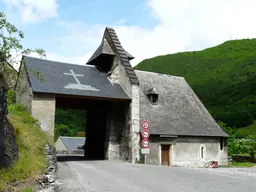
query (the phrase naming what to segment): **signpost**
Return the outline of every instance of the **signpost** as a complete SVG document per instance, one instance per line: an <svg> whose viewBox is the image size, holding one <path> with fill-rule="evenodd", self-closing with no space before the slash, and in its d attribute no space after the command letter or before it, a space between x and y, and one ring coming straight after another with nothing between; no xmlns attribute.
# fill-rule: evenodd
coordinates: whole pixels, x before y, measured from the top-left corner
<svg viewBox="0 0 256 192"><path fill-rule="evenodd" d="M150 135L148 130L146 129L145 128L142 132L142 138L144 139L148 139Z"/></svg>
<svg viewBox="0 0 256 192"><path fill-rule="evenodd" d="M141 145L142 143L142 148L149 148L149 144L150 145L148 140L147 139L143 139Z"/></svg>
<svg viewBox="0 0 256 192"><path fill-rule="evenodd" d="M149 122L145 120L143 121L142 121L141 125L143 129L148 129L150 126Z"/></svg>
<svg viewBox="0 0 256 192"><path fill-rule="evenodd" d="M143 139L141 143L141 153L145 155L145 162L144 162L146 165L146 155L149 154L150 154L150 148L149 150L150 143L148 139L149 139L150 134L148 128L149 130L150 125L148 121L144 120L143 120L141 124L142 130L141 135Z"/></svg>

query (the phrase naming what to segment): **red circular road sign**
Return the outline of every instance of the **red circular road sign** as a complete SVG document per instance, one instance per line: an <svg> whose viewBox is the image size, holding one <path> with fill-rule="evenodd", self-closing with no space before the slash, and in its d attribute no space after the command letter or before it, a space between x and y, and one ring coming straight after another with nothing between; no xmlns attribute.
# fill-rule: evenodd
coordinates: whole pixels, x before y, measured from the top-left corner
<svg viewBox="0 0 256 192"><path fill-rule="evenodd" d="M142 121L141 125L143 129L148 129L150 126L149 122L145 120L143 121Z"/></svg>
<svg viewBox="0 0 256 192"><path fill-rule="evenodd" d="M144 139L148 139L150 135L149 131L147 130L149 129L144 129L141 134L142 134L142 138Z"/></svg>
<svg viewBox="0 0 256 192"><path fill-rule="evenodd" d="M141 143L143 149L144 148L148 148L150 144L148 140L147 139L143 139Z"/></svg>

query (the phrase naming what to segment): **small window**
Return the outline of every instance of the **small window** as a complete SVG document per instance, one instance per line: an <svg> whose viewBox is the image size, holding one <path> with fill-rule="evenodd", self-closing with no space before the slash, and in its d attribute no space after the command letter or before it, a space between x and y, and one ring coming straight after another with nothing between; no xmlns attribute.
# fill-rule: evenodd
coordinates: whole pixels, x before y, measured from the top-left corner
<svg viewBox="0 0 256 192"><path fill-rule="evenodd" d="M157 103L158 99L158 95L156 94L152 94L148 95L149 100L153 103Z"/></svg>
<svg viewBox="0 0 256 192"><path fill-rule="evenodd" d="M201 147L201 157L203 160L204 156L204 147Z"/></svg>
<svg viewBox="0 0 256 192"><path fill-rule="evenodd" d="M155 88L151 88L147 90L146 94L151 103L156 104L158 101L158 94Z"/></svg>
<svg viewBox="0 0 256 192"><path fill-rule="evenodd" d="M224 146L224 141L222 137L220 140L220 150L223 150Z"/></svg>

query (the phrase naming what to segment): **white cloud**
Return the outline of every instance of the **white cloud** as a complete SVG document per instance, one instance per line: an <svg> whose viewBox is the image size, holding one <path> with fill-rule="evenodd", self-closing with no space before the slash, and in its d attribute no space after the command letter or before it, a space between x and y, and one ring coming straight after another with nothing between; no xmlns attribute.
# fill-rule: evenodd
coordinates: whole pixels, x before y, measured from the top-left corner
<svg viewBox="0 0 256 192"><path fill-rule="evenodd" d="M151 28L147 28L140 26L131 26L126 25L125 20L120 20L111 25L89 25L81 21L68 22L63 20L57 24L66 32L66 36L60 37L61 41L60 47L70 51L72 58L58 53L47 53L47 58L55 60L72 62L73 63L84 64L96 49L100 43L105 27L109 26L115 29L124 48L136 58L131 62L133 66L144 59L165 54L191 50L199 50L222 43L228 39L253 38L256 36L256 27L254 24L256 1L252 0L246 0L242 1L236 0L214 0L216 1L202 0L147 0L147 6L151 9L153 17L158 20L158 24ZM49 1L42 8L36 7L46 13L50 10L48 16L56 16L55 8L48 7L56 7L56 2L52 1ZM12 0L13 4L17 4L17 0ZM47 1L45 0L40 2L42 4Z"/></svg>
<svg viewBox="0 0 256 192"><path fill-rule="evenodd" d="M136 58L132 62L133 66L144 59L160 55L177 52L202 49L222 43L228 39L252 38L256 36L256 28L253 22L256 17L256 13L254 10L256 7L256 1L250 0L241 1L237 0L228 0L224 1L220 0L211 1L207 0L178 0L147 0L147 6L151 8L153 17L158 20L158 24L149 29L138 26L126 26L123 22L111 26L115 29L124 48ZM89 26L81 22L65 23L67 32L69 31L68 35L62 38L63 46L71 48L75 48L86 51L94 51L99 44L103 33L106 26L100 25ZM83 63L86 61L81 59L79 63ZM70 27L70 25L76 25L76 27ZM86 57L76 57L83 59Z"/></svg>
<svg viewBox="0 0 256 192"><path fill-rule="evenodd" d="M54 18L58 16L57 12L58 6L56 0L3 0L8 7L13 7L17 8L21 15L21 22L25 24L30 23L35 23L43 21L49 18ZM11 12L13 12L14 15L16 12L16 10Z"/></svg>

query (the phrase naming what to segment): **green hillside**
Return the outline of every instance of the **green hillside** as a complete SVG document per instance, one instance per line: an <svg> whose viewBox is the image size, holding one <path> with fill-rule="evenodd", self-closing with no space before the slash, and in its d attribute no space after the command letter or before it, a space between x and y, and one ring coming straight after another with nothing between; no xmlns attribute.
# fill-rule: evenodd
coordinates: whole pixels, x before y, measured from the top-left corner
<svg viewBox="0 0 256 192"><path fill-rule="evenodd" d="M256 39L244 39L242 40L236 40L228 41L220 45L200 51L184 52L159 56L145 60L138 64L135 69L181 76L183 76L210 112L217 121L222 121L232 127L244 127L253 123L253 119L256 119Z"/></svg>

